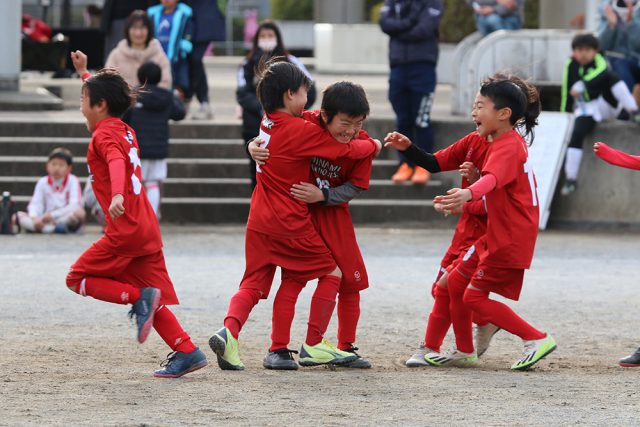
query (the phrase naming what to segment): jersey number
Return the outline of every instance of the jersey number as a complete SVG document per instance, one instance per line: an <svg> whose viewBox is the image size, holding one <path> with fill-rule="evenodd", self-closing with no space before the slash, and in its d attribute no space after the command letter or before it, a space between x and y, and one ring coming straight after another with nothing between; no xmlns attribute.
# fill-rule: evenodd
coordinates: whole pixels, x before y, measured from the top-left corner
<svg viewBox="0 0 640 427"><path fill-rule="evenodd" d="M270 137L272 136L261 129L259 133L258 137L264 141L264 142L261 146L261 148L265 148L269 145ZM259 165L256 164L256 171L257 173L261 173L261 169Z"/></svg>
<svg viewBox="0 0 640 427"><path fill-rule="evenodd" d="M538 198L537 194L535 176L533 171L533 167L531 165L528 160L526 161L524 165L524 171L528 176L528 178L532 195L532 198L533 206L538 206Z"/></svg>

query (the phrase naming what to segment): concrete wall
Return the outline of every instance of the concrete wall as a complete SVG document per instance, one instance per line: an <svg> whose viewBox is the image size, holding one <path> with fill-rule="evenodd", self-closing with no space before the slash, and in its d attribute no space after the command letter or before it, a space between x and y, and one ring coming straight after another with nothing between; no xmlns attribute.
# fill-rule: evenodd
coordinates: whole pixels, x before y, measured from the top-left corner
<svg viewBox="0 0 640 427"><path fill-rule="evenodd" d="M603 162L594 155L592 149L593 141L603 141L615 148L635 155L640 154L638 139L640 128L636 125L625 122L617 121L598 125L594 133L586 138L584 146L585 152L580 170L577 191L570 196L564 197L557 192L552 205L550 220L550 227L559 226L582 227L591 225L601 227L616 227L625 226L640 229L640 171L618 168Z"/></svg>

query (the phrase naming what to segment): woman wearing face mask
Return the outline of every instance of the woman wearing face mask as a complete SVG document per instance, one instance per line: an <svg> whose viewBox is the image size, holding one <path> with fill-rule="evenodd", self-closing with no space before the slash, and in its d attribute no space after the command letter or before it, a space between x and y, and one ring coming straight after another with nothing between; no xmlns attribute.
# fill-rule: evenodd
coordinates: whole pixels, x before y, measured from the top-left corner
<svg viewBox="0 0 640 427"><path fill-rule="evenodd" d="M139 82L137 76L138 68L143 64L150 61L156 63L162 70L159 86L166 89L171 89L172 83L171 65L159 41L153 37L153 24L145 11L135 10L127 19L125 26L125 36L110 53L105 64L105 68L116 68L130 86L135 87L145 83Z"/></svg>
<svg viewBox="0 0 640 427"><path fill-rule="evenodd" d="M236 95L237 101L242 109L242 136L246 142L258 135L263 111L256 94L256 87L257 79L256 72L261 62L273 57L282 57L297 66L311 79L311 75L299 59L288 53L284 45L280 31L276 24L272 21L266 20L260 24L253 39L253 45L239 68L237 76L238 84ZM256 164L250 157L250 174L253 188L256 184ZM313 84L308 93L307 109L313 104L316 98L316 90Z"/></svg>

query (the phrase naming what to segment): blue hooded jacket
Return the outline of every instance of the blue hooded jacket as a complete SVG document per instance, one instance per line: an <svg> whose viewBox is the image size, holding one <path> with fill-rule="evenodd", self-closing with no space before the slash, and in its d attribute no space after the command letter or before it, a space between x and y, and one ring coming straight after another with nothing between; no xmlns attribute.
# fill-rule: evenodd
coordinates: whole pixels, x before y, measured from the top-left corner
<svg viewBox="0 0 640 427"><path fill-rule="evenodd" d="M192 9L188 6L182 3L178 3L175 11L171 28L170 37L166 53L170 62L174 63L181 59L184 59L191 51L193 47L191 42L192 28ZM160 4L147 9L147 13L151 19L154 25L154 30L159 27L161 18L163 14L164 6Z"/></svg>
<svg viewBox="0 0 640 427"><path fill-rule="evenodd" d="M438 39L439 35L438 28L443 8L442 0L385 0L380 13L380 24L382 31L390 36L389 47L389 61L391 66L404 64L419 63L437 63L439 50L438 45Z"/></svg>

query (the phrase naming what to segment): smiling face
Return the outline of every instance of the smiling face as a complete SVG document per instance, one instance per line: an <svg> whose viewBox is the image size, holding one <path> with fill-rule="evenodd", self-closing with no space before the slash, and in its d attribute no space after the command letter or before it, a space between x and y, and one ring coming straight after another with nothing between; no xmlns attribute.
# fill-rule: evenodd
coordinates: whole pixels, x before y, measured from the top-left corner
<svg viewBox="0 0 640 427"><path fill-rule="evenodd" d="M142 21L138 21L131 26L128 31L129 39L133 48L138 49L143 49L146 47L149 34L149 30L146 25Z"/></svg>
<svg viewBox="0 0 640 427"><path fill-rule="evenodd" d="M495 110L495 105L491 99L478 93L475 98L471 115L476 126L476 130L479 135L486 138L490 135L496 132L496 131L500 126L501 122L498 116L499 110Z"/></svg>
<svg viewBox="0 0 640 427"><path fill-rule="evenodd" d="M93 133L98 122L107 116L106 111L106 101L102 100L93 106L90 105L90 99L87 87L82 89L81 101L81 105L80 109L82 113L86 120L86 125L89 132Z"/></svg>
<svg viewBox="0 0 640 427"><path fill-rule="evenodd" d="M306 86L302 86L295 92L288 91L288 92L284 94L284 101L285 107L291 115L298 117L302 115L305 106L307 102L307 96L308 90Z"/></svg>
<svg viewBox="0 0 640 427"><path fill-rule="evenodd" d="M322 117L326 124L326 127L330 134L337 140L342 143L347 143L356 137L361 129L366 116L351 117L345 113L339 112L334 116L330 122L327 122L327 116L325 112L321 111Z"/></svg>

